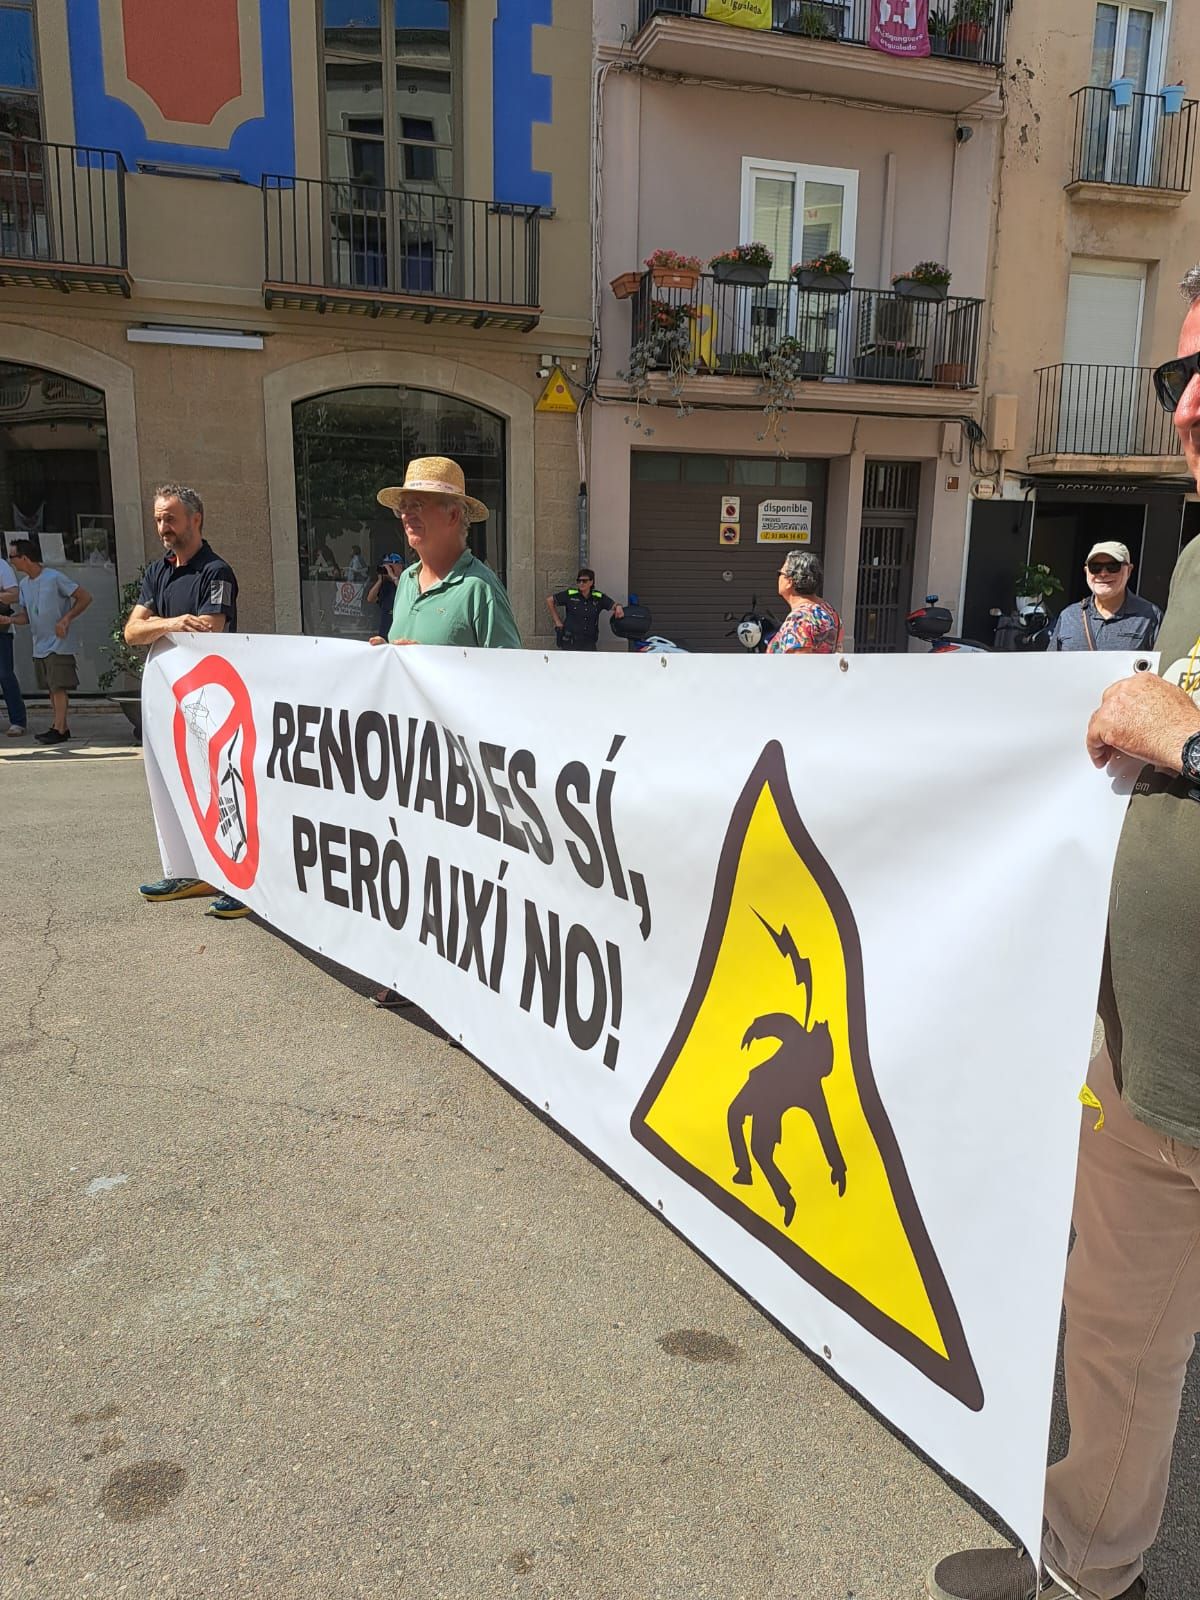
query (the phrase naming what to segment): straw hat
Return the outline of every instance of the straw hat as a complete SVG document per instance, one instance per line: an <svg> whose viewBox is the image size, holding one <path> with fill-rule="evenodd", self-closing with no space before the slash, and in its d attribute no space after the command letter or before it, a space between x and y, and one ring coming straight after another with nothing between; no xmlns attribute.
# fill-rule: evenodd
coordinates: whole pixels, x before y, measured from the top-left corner
<svg viewBox="0 0 1200 1600"><path fill-rule="evenodd" d="M462 468L451 459L438 456L413 459L407 465L404 482L401 486L386 487L377 492L378 503L397 511L402 497L413 494L429 494L455 498L463 502L467 510L468 521L472 523L485 521L489 515L488 508L481 502L466 493L465 478Z"/></svg>

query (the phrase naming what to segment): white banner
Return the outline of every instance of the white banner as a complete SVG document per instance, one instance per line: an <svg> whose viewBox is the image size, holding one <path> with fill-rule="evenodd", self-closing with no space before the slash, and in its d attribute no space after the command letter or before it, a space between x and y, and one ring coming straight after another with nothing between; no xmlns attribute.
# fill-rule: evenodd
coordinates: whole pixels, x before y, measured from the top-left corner
<svg viewBox="0 0 1200 1600"><path fill-rule="evenodd" d="M839 657L568 656L355 645L341 641L178 635L151 654L143 684L146 762L166 872L201 876L235 894L279 930L418 1001L449 1033L600 1157L716 1264L1036 1549L1083 1076L1092 1033L1111 866L1128 791L1087 762L1083 730L1106 684L1131 670L1128 655Z"/></svg>

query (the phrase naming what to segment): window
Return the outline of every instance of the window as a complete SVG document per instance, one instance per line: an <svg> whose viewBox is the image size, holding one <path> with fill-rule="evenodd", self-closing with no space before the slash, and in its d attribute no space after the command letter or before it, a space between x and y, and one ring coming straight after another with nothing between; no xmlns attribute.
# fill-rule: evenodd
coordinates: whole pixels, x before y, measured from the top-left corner
<svg viewBox="0 0 1200 1600"><path fill-rule="evenodd" d="M328 176L371 191L418 185L428 192L450 194L454 190L456 93L449 0L324 0L324 97Z"/></svg>
<svg viewBox="0 0 1200 1600"><path fill-rule="evenodd" d="M505 426L502 418L454 396L404 387L365 387L327 393L295 404L293 414L302 624L304 633L366 638L381 630L378 607L366 598L379 564L387 554L408 554L401 523L375 499L379 488L401 481L403 461L426 455L447 455L462 464L470 493L489 507L488 520L471 526L470 547L503 578L505 574Z"/></svg>
<svg viewBox="0 0 1200 1600"><path fill-rule="evenodd" d="M0 6L0 137L13 136L36 140L41 139L41 121L38 94L38 78L32 0L6 0Z"/></svg>

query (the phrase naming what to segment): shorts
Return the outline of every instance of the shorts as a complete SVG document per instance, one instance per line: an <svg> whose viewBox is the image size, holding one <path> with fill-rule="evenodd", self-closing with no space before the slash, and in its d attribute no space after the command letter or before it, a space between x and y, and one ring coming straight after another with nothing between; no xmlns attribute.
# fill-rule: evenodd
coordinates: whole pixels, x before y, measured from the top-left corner
<svg viewBox="0 0 1200 1600"><path fill-rule="evenodd" d="M44 657L34 658L36 680L39 690L50 692L73 690L78 687L78 679L75 655L56 652Z"/></svg>

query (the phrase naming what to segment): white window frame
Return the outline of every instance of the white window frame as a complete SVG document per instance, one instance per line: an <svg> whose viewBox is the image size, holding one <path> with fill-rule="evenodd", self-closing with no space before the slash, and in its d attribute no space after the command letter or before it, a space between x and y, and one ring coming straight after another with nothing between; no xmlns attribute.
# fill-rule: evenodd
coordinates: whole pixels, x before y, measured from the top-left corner
<svg viewBox="0 0 1200 1600"><path fill-rule="evenodd" d="M793 178L798 197L802 200L803 185L809 181L841 185L846 193L846 204L843 216L843 230L842 253L854 262L857 225L859 170L788 163L745 156L742 160L740 238L749 242L753 223L753 181L756 176ZM793 228L792 259L785 264L775 263L773 275L785 279L792 264L798 260L803 234L803 205L797 204Z"/></svg>
<svg viewBox="0 0 1200 1600"><path fill-rule="evenodd" d="M1151 36L1146 94L1157 94L1163 86L1167 56L1167 46L1170 35L1172 0L1096 0L1096 10L1102 3L1114 5L1118 12L1117 34L1115 44L1115 58L1123 59L1126 47L1129 16L1131 10L1149 10L1155 13Z"/></svg>

